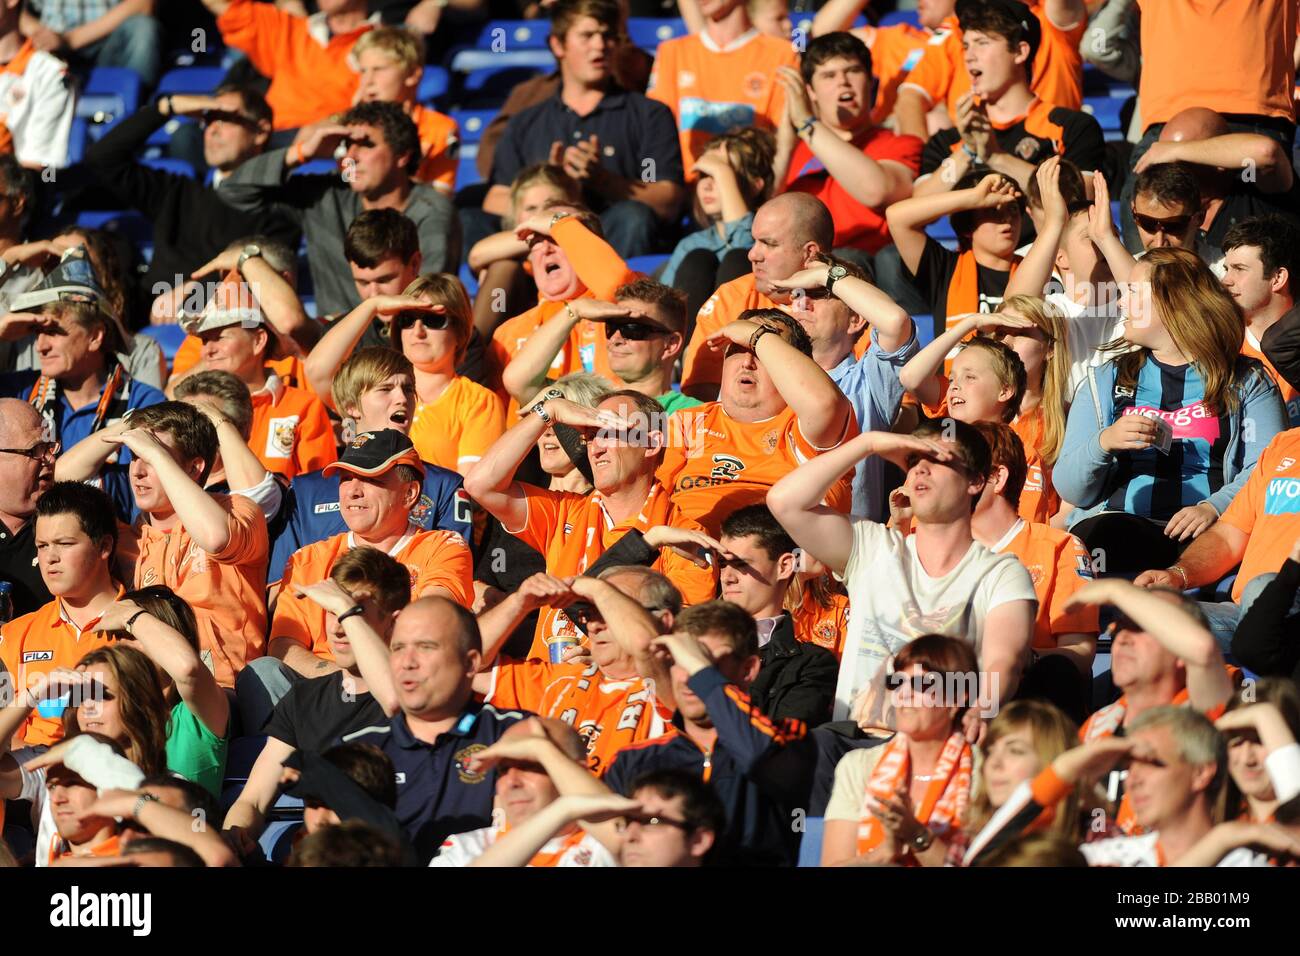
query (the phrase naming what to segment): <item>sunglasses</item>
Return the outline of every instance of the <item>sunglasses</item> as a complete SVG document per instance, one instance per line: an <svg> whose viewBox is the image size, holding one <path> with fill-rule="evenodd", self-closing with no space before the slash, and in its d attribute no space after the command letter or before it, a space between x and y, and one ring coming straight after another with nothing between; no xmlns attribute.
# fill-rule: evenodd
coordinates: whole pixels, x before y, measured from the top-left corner
<svg viewBox="0 0 1300 956"><path fill-rule="evenodd" d="M918 675L911 675L901 672L888 672L885 678L886 687L891 691L896 691L905 686L909 686L915 694L923 694L931 691L941 683L941 675L937 672L927 671Z"/></svg>
<svg viewBox="0 0 1300 956"><path fill-rule="evenodd" d="M655 336L670 334L665 330L656 326L635 322L628 322L624 323L605 323L605 337L610 340L616 332L626 340L633 341L643 341Z"/></svg>
<svg viewBox="0 0 1300 956"><path fill-rule="evenodd" d="M1109 633L1113 636L1124 630L1135 632L1142 632L1143 628L1122 612L1116 611L1116 612L1108 629Z"/></svg>
<svg viewBox="0 0 1300 956"><path fill-rule="evenodd" d="M58 456L61 449L60 442L43 441L25 449L0 449L0 453L16 454L37 461Z"/></svg>
<svg viewBox="0 0 1300 956"><path fill-rule="evenodd" d="M1168 235L1181 234L1187 230L1193 219L1192 215L1173 217L1162 219L1140 214L1133 208L1131 212L1136 223L1142 231L1152 234L1163 232Z"/></svg>
<svg viewBox="0 0 1300 956"><path fill-rule="evenodd" d="M208 110L201 113L200 120L205 127L218 122L225 122L251 129L258 129L258 122L239 113L220 110Z"/></svg>
<svg viewBox="0 0 1300 956"><path fill-rule="evenodd" d="M585 629L586 624L591 621L604 622L603 616L594 605L585 603L575 603L564 610L564 614L580 629Z"/></svg>
<svg viewBox="0 0 1300 956"><path fill-rule="evenodd" d="M394 321L401 332L411 328L418 322L422 323L427 330L434 331L446 330L448 323L448 312L427 312L415 310L399 312L395 317Z"/></svg>

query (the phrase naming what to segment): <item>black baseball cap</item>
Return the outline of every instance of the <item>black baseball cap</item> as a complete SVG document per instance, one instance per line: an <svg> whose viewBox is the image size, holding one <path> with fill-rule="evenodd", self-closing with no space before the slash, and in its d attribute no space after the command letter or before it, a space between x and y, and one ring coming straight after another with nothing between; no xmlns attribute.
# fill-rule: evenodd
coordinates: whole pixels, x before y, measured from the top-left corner
<svg viewBox="0 0 1300 956"><path fill-rule="evenodd" d="M327 477L339 471L370 477L382 475L399 465L406 464L423 471L423 464L408 436L393 428L359 433L347 447L338 461L326 465L321 472Z"/></svg>
<svg viewBox="0 0 1300 956"><path fill-rule="evenodd" d="M1042 27L1038 18L1025 3L1014 0L958 0L955 10L960 26L964 31L967 27L967 20L987 11L996 11L1008 18L1018 22L1023 32L1023 38L1028 44L1030 49L1026 67L1031 67L1042 40Z"/></svg>

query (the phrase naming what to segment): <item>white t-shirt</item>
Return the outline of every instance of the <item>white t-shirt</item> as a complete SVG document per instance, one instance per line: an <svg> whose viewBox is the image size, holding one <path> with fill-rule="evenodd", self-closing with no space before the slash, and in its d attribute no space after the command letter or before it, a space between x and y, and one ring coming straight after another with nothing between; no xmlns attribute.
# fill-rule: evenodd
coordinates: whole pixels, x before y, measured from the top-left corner
<svg viewBox="0 0 1300 956"><path fill-rule="evenodd" d="M29 51L25 49L0 71L0 117L12 135L15 154L20 163L32 166L67 167L68 147L75 106L75 94L67 76L67 64L48 52Z"/></svg>
<svg viewBox="0 0 1300 956"><path fill-rule="evenodd" d="M1011 601L1025 600L1038 603L1030 574L1013 554L994 554L976 540L951 572L936 579L924 570L915 552L915 536L906 537L877 523L854 518L852 548L843 576L853 612L843 650L834 703L834 720L855 719L860 725L892 729L892 712L886 713L885 662L913 639L931 633L966 639L973 644L977 659L982 652L983 624L990 610Z"/></svg>
<svg viewBox="0 0 1300 956"><path fill-rule="evenodd" d="M1080 845L1080 850L1090 866L1121 867L1156 867L1161 865L1157 849L1159 832L1130 837L1117 837ZM1229 852L1215 865L1219 867L1246 867L1271 866L1266 855L1253 852L1243 846Z"/></svg>
<svg viewBox="0 0 1300 956"><path fill-rule="evenodd" d="M430 862L430 867L466 867L497 841L501 831L497 824L485 828L449 836L443 843L439 853ZM563 853L556 862L556 867L617 867L618 863L601 842L588 833L584 833L582 839L565 849L565 837L557 836L546 843L539 852L545 854Z"/></svg>
<svg viewBox="0 0 1300 956"><path fill-rule="evenodd" d="M1068 345L1071 363L1067 392L1072 397L1080 383L1085 380L1088 367L1098 367L1117 356L1118 352L1102 353L1096 350L1105 343L1121 338L1123 331L1123 318L1114 302L1088 306L1081 305L1062 293L1057 292L1046 295L1045 300L1065 315L1068 321Z"/></svg>

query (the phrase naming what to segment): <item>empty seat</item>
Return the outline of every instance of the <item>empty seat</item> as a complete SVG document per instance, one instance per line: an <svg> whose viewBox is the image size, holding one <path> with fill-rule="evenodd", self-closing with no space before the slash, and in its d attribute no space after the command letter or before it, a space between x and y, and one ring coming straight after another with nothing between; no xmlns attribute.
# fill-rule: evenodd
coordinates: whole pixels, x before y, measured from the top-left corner
<svg viewBox="0 0 1300 956"><path fill-rule="evenodd" d="M685 35L689 32L681 18L630 18L627 23L627 30L629 38L634 45L653 54L660 42Z"/></svg>
<svg viewBox="0 0 1300 956"><path fill-rule="evenodd" d="M1127 100L1117 97L1104 96L1086 98L1083 105L1083 110L1093 116L1097 121L1108 140L1123 138L1124 130L1121 113Z"/></svg>
<svg viewBox="0 0 1300 956"><path fill-rule="evenodd" d="M803 822L805 829L800 842L797 866L805 868L814 868L820 866L820 861L824 827L824 818L818 817L806 817Z"/></svg>
<svg viewBox="0 0 1300 956"><path fill-rule="evenodd" d="M481 110L456 109L450 111L449 115L456 121L459 129L459 138L462 145L462 158L464 155L464 145L469 144L475 144L479 142L485 130L498 111L489 109Z"/></svg>
<svg viewBox="0 0 1300 956"><path fill-rule="evenodd" d="M488 67L472 70L462 79L460 104L467 108L482 108L497 107L503 103L516 86L536 76L544 71L534 64L515 65L507 64L494 64Z"/></svg>
<svg viewBox="0 0 1300 956"><path fill-rule="evenodd" d="M78 98L75 115L86 119L90 125L105 128L137 110L140 101L141 81L139 75L132 70L123 68L96 67L92 71Z"/></svg>
<svg viewBox="0 0 1300 956"><path fill-rule="evenodd" d="M225 75L225 70L218 66L189 66L168 71L160 78L157 90L157 96L177 94L210 95L220 86Z"/></svg>
<svg viewBox="0 0 1300 956"><path fill-rule="evenodd" d="M648 276L653 275L654 271L667 262L669 255L646 255L628 259L627 264L630 270L642 273Z"/></svg>
<svg viewBox="0 0 1300 956"><path fill-rule="evenodd" d="M444 96L450 88L450 74L446 69L440 66L425 66L417 92L417 101L427 105Z"/></svg>

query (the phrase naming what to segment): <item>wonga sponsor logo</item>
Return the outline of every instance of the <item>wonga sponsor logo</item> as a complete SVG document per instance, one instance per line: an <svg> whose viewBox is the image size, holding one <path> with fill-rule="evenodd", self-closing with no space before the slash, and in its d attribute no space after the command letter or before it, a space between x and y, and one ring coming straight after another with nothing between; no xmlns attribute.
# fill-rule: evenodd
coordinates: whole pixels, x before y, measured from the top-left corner
<svg viewBox="0 0 1300 956"><path fill-rule="evenodd" d="M1265 495L1265 514L1274 515L1295 514L1300 516L1300 479L1294 478L1274 478L1268 484Z"/></svg>
<svg viewBox="0 0 1300 956"><path fill-rule="evenodd" d="M1220 436L1219 419L1200 402L1172 411L1166 411L1146 406L1135 406L1124 409L1122 415L1139 414L1162 419L1172 427L1174 440L1190 440L1199 439L1213 444Z"/></svg>

